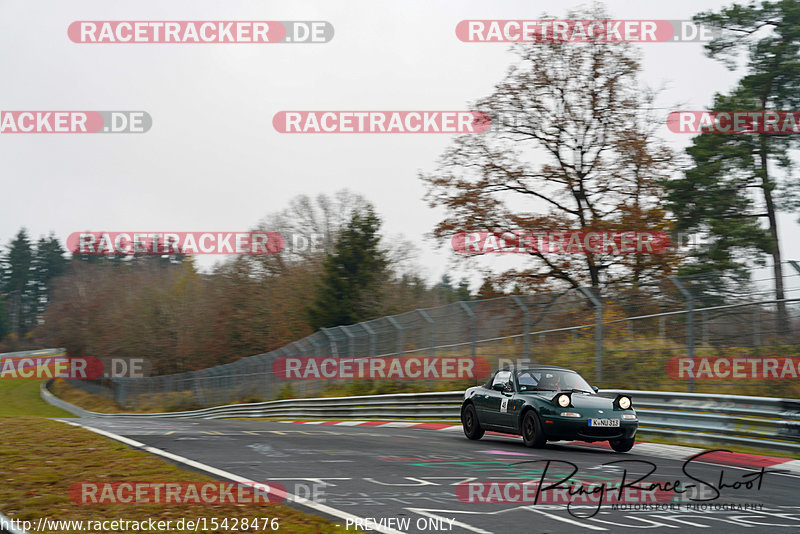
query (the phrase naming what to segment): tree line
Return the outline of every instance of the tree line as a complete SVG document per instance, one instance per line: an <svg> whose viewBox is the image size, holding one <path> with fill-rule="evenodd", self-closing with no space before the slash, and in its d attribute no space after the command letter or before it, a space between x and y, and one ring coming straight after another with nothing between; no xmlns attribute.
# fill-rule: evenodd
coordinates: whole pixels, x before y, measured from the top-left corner
<svg viewBox="0 0 800 534"><path fill-rule="evenodd" d="M409 257L414 246L407 243L389 250L381 238L381 220L371 205L360 196L344 191L332 196L296 197L284 211L267 217L255 230L278 230L285 235L325 235L320 248L290 249L283 254L235 257L214 266L208 273L200 270L191 256L161 255L88 255L75 252L69 257L53 235L34 243L22 228L0 258L2 304L0 308L0 353L37 346L65 347L73 356L140 357L149 358L158 374L193 370L231 362L240 357L273 350L310 334L319 328L353 323L420 307L434 306L472 298L466 279L456 284L446 274L438 284L428 285Z"/></svg>

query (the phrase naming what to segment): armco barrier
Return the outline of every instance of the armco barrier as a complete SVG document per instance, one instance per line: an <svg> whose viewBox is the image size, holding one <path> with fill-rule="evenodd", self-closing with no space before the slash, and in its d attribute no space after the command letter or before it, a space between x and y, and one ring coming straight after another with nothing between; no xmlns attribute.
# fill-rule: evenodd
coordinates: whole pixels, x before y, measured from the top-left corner
<svg viewBox="0 0 800 534"><path fill-rule="evenodd" d="M640 417L640 434L644 436L671 438L703 444L726 444L800 453L800 400L763 397L644 391L638 390L602 390L603 395L629 394Z"/></svg>
<svg viewBox="0 0 800 534"><path fill-rule="evenodd" d="M707 445L729 444L776 451L800 452L800 400L741 396L623 390L600 390L602 396L615 397L619 392L630 395L640 419L640 437L665 437ZM145 414L140 413L112 414L89 412L55 397L46 389L49 382L42 385L41 394L44 400L81 417L220 418L246 418L253 417L301 419L306 418L372 420L430 420L458 422L463 391L280 400L246 404L234 404L189 411Z"/></svg>

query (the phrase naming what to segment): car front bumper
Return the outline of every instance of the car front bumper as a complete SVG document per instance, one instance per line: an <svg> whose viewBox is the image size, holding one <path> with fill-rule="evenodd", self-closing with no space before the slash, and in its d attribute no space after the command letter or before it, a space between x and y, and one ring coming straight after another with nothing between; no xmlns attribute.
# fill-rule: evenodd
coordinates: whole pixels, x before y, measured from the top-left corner
<svg viewBox="0 0 800 534"><path fill-rule="evenodd" d="M544 432L548 440L566 440L599 441L614 439L633 439L638 429L638 419L632 420L620 419L620 427L599 427L589 426L589 417L582 417L578 418L562 416L547 416L542 418ZM615 419L618 417L609 417Z"/></svg>

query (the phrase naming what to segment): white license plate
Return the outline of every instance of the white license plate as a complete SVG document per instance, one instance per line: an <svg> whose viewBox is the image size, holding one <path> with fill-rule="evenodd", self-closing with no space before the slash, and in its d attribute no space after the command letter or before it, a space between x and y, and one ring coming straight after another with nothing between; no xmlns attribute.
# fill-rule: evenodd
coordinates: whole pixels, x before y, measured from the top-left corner
<svg viewBox="0 0 800 534"><path fill-rule="evenodd" d="M620 419L589 419L589 426L594 427L620 427Z"/></svg>

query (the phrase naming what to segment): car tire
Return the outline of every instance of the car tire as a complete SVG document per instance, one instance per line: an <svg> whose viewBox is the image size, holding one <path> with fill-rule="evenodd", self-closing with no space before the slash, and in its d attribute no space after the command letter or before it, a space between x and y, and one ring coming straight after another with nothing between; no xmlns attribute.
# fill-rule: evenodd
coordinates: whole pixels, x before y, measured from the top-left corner
<svg viewBox="0 0 800 534"><path fill-rule="evenodd" d="M546 443L546 438L543 432L537 413L533 410L528 410L525 414L523 418L521 431L524 444L528 447L537 448L543 447Z"/></svg>
<svg viewBox="0 0 800 534"><path fill-rule="evenodd" d="M467 438L471 440L478 440L482 438L485 432L485 430L481 427L474 407L472 404L468 404L462 411L461 416L463 430Z"/></svg>
<svg viewBox="0 0 800 534"><path fill-rule="evenodd" d="M617 452L627 452L631 450L633 446L635 441L632 437L628 439L623 439L609 440L609 443L612 449Z"/></svg>

